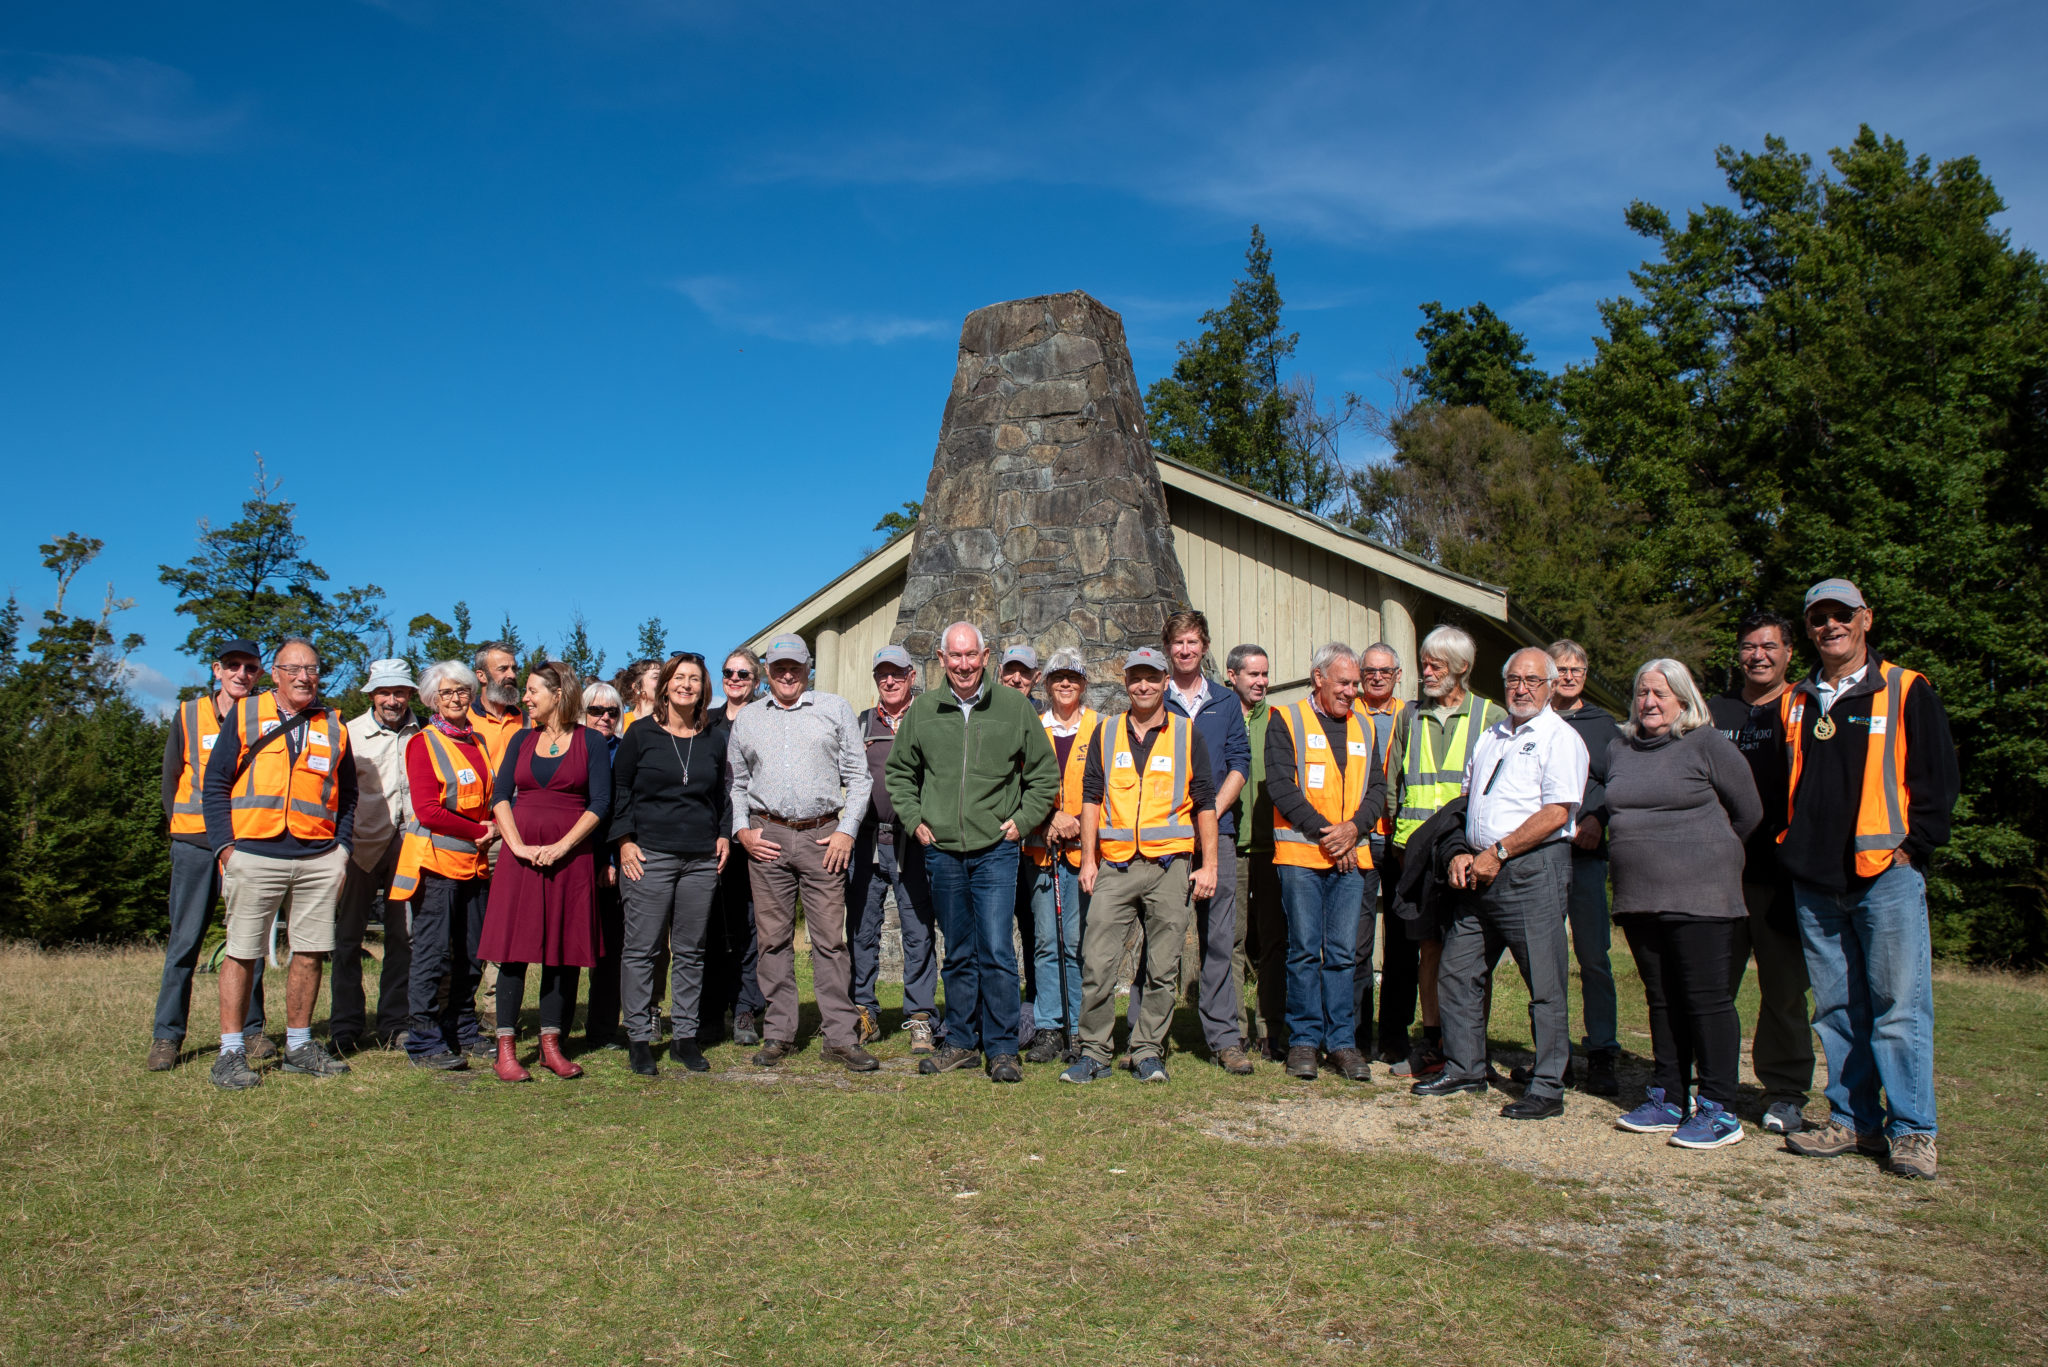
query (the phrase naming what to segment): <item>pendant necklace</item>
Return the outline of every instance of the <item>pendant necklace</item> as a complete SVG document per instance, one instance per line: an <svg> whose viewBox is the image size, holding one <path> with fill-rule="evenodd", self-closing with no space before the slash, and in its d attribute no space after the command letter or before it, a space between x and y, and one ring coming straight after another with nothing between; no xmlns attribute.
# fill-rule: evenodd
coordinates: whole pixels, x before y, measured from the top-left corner
<svg viewBox="0 0 2048 1367"><path fill-rule="evenodd" d="M676 756L682 771L684 788L687 789L689 781L690 761L694 752L694 734L689 739L688 756L682 750L675 746L675 737L669 733L672 751Z"/></svg>
<svg viewBox="0 0 2048 1367"><path fill-rule="evenodd" d="M1830 715L1824 713L1816 722L1813 731L1813 735L1816 740L1825 741L1833 737L1836 731L1836 726Z"/></svg>
<svg viewBox="0 0 2048 1367"><path fill-rule="evenodd" d="M559 738L550 737L548 754L551 758L556 756L560 753L561 747Z"/></svg>

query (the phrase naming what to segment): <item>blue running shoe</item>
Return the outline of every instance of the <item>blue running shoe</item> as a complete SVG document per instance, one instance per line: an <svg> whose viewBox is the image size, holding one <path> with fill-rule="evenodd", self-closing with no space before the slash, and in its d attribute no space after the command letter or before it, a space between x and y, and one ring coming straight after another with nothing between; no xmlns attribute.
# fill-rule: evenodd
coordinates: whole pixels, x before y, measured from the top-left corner
<svg viewBox="0 0 2048 1367"><path fill-rule="evenodd" d="M1667 1141L1669 1145L1697 1149L1711 1149L1739 1143L1744 1137L1744 1130L1738 1118L1712 1101L1700 1097L1694 1114L1675 1130Z"/></svg>
<svg viewBox="0 0 2048 1367"><path fill-rule="evenodd" d="M1112 1071L1108 1066L1083 1056L1058 1075L1062 1083L1083 1084L1109 1077Z"/></svg>
<svg viewBox="0 0 2048 1367"><path fill-rule="evenodd" d="M1150 1083L1164 1083L1168 1081L1168 1074L1162 1060L1157 1056L1151 1056L1139 1062L1135 1069L1136 1078L1139 1082Z"/></svg>
<svg viewBox="0 0 2048 1367"><path fill-rule="evenodd" d="M1685 1117L1680 1108L1667 1102L1664 1089L1652 1087L1646 1089L1647 1100L1632 1111L1616 1119L1615 1124L1617 1128L1639 1133L1669 1133L1678 1129Z"/></svg>

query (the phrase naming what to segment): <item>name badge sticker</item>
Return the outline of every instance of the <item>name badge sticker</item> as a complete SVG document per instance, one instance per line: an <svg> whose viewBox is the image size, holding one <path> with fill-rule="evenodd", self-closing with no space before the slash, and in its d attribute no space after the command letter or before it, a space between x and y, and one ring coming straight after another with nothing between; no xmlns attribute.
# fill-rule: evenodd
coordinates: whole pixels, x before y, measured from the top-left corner
<svg viewBox="0 0 2048 1367"><path fill-rule="evenodd" d="M1311 749L1328 749L1326 736L1311 731L1306 737L1306 748Z"/></svg>
<svg viewBox="0 0 2048 1367"><path fill-rule="evenodd" d="M1113 767L1120 769L1131 769L1135 767L1132 755L1128 752L1119 752L1115 754Z"/></svg>
<svg viewBox="0 0 2048 1367"><path fill-rule="evenodd" d="M1366 756L1368 752L1368 745L1362 741L1349 741L1347 745L1349 756Z"/></svg>
<svg viewBox="0 0 2048 1367"><path fill-rule="evenodd" d="M1170 773L1172 769L1172 760L1170 755L1154 755L1150 759L1148 768L1150 772L1163 772Z"/></svg>
<svg viewBox="0 0 2048 1367"><path fill-rule="evenodd" d="M329 746L329 741L326 732L317 730L309 730L308 735L311 745L324 748Z"/></svg>
<svg viewBox="0 0 2048 1367"><path fill-rule="evenodd" d="M1874 736L1880 736L1887 733L1889 717L1884 715L1873 715L1869 721L1869 735Z"/></svg>
<svg viewBox="0 0 2048 1367"><path fill-rule="evenodd" d="M458 769L458 783L466 785L477 782L477 774L472 770L466 767Z"/></svg>
<svg viewBox="0 0 2048 1367"><path fill-rule="evenodd" d="M217 735L208 735L201 738L201 747L203 751L210 752L215 746L219 736Z"/></svg>
<svg viewBox="0 0 2048 1367"><path fill-rule="evenodd" d="M1326 766L1318 763L1312 763L1305 766L1305 787L1319 790L1324 787Z"/></svg>
<svg viewBox="0 0 2048 1367"><path fill-rule="evenodd" d="M331 757L324 755L307 755L307 762L308 768L315 772L324 773L329 772L331 765Z"/></svg>

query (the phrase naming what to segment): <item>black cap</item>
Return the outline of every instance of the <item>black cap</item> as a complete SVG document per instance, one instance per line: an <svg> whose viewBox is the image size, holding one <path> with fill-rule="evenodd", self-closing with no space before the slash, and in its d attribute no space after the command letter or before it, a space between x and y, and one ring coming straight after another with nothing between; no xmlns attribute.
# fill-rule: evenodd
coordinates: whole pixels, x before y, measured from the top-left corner
<svg viewBox="0 0 2048 1367"><path fill-rule="evenodd" d="M220 661L233 654L245 654L261 660L262 652L256 643L247 639L237 638L220 644L214 657L215 661Z"/></svg>

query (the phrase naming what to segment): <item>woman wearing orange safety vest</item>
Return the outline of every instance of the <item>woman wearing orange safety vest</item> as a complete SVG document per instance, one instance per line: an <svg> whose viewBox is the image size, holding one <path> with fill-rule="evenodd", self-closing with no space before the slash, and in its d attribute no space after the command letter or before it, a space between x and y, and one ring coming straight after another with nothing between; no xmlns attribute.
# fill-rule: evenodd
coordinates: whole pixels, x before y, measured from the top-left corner
<svg viewBox="0 0 2048 1367"><path fill-rule="evenodd" d="M1312 697L1273 709L1266 740L1266 783L1274 808L1274 863L1280 879L1288 929L1286 1070L1292 1077L1314 1079L1320 1055L1353 1081L1370 1080L1370 1063L1356 1044L1355 966L1362 942L1362 911L1378 887L1368 842L1385 807L1386 769L1373 744L1373 727L1352 708L1361 680L1359 659L1349 646L1333 641L1316 650L1311 663Z"/></svg>
<svg viewBox="0 0 2048 1367"><path fill-rule="evenodd" d="M1023 847L1026 875L1023 890L1032 919L1037 997L1030 1007L1037 1029L1025 1056L1030 1063L1048 1062L1064 1056L1078 1027L1082 1001L1081 930L1089 895L1081 891L1078 876L1083 777L1096 742L1101 716L1083 703L1086 687L1085 662L1079 649L1064 646L1048 659L1046 685L1051 704L1039 718L1053 746L1061 777L1058 798L1046 824L1027 834Z"/></svg>
<svg viewBox="0 0 2048 1367"><path fill-rule="evenodd" d="M1781 867L1791 877L1814 1002L1813 1024L1827 1057L1829 1123L1786 1136L1788 1149L1825 1158L1856 1150L1888 1157L1892 1172L1912 1179L1937 1175L1930 937L1924 871L1935 850L1947 842L1960 774L1945 712L1929 681L1867 648L1873 614L1855 584L1830 578L1809 589L1805 601L1806 626L1821 663L1782 700L1790 768L1788 825L1779 838Z"/></svg>
<svg viewBox="0 0 2048 1367"><path fill-rule="evenodd" d="M442 661L427 668L421 681L421 697L434 712L427 726L410 738L405 757L414 815L404 835L389 899L410 902L414 961L409 984L408 1060L416 1067L444 1070L465 1069L468 1057L491 1058L495 1048L482 1039L474 1003L483 968L477 953L489 888L488 848L496 833L491 808L493 777L485 748L469 724L477 676L461 661Z"/></svg>

